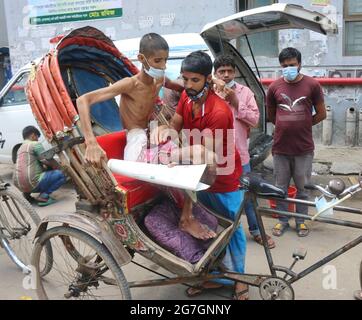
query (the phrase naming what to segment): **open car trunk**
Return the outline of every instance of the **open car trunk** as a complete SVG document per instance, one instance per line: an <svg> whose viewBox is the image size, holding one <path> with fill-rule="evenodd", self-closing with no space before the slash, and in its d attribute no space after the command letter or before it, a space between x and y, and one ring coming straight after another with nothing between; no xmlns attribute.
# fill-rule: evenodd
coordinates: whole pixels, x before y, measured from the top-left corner
<svg viewBox="0 0 362 320"><path fill-rule="evenodd" d="M307 10L298 5L286 4L279 3L241 12L208 24L203 29L201 34L214 56L222 54L227 54L233 56L237 67L236 77L236 81L247 86L254 92L260 113L260 118L258 126L251 131L249 150L251 164L255 165L263 161L268 155L271 148L272 138L266 134L265 92L260 82L249 65L237 49L236 46L241 37L247 37L253 34L268 31L286 29L307 29L324 34L331 33L337 33L337 25L328 18L320 13Z"/></svg>

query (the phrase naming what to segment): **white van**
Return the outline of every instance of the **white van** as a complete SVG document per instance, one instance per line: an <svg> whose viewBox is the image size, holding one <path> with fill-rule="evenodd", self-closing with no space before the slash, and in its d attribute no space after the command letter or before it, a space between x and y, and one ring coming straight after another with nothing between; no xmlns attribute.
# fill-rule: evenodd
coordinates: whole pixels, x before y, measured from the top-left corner
<svg viewBox="0 0 362 320"><path fill-rule="evenodd" d="M0 163L8 163L15 162L16 157L16 153L23 140L22 133L23 128L29 125L33 125L37 127L36 121L33 115L25 93L25 89L32 65L29 63L18 71L0 92Z"/></svg>

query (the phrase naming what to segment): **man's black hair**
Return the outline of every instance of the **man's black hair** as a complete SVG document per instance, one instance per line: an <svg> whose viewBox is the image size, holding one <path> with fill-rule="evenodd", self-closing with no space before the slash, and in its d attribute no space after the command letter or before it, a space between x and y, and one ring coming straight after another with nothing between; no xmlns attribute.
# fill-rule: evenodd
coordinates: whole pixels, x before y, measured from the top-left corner
<svg viewBox="0 0 362 320"><path fill-rule="evenodd" d="M182 62L181 69L181 73L186 71L187 72L191 72L201 74L205 76L205 77L209 76L212 72L213 65L210 56L206 53L200 50L191 53L187 56L186 56Z"/></svg>
<svg viewBox="0 0 362 320"><path fill-rule="evenodd" d="M296 58L299 64L300 62L301 64L301 55L300 51L295 48L291 47L287 47L280 52L279 57L279 62L281 63L288 59L291 59Z"/></svg>
<svg viewBox="0 0 362 320"><path fill-rule="evenodd" d="M236 67L233 57L230 55L221 55L217 57L214 62L214 69L215 73L220 67L227 66L231 66L234 70Z"/></svg>
<svg viewBox="0 0 362 320"><path fill-rule="evenodd" d="M166 41L163 37L156 33L149 33L144 35L141 39L140 43L139 52L145 55L145 56L149 56L153 54L155 51L162 50L169 51L169 47Z"/></svg>
<svg viewBox="0 0 362 320"><path fill-rule="evenodd" d="M36 134L38 137L38 139L41 135L40 131L35 127L33 126L28 126L23 129L22 134L24 140L30 137L32 133L33 134Z"/></svg>

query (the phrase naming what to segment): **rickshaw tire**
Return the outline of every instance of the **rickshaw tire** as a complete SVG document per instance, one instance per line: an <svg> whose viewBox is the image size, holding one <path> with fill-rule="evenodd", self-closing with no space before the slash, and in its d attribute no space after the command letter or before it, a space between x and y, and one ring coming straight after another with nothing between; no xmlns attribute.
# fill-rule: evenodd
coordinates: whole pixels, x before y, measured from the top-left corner
<svg viewBox="0 0 362 320"><path fill-rule="evenodd" d="M27 212L32 219L34 223L38 226L40 222L41 221L39 216L35 210L32 206L13 186L10 186L5 189L0 191L0 196L7 196L14 199L22 205L27 211Z"/></svg>
<svg viewBox="0 0 362 320"><path fill-rule="evenodd" d="M91 246L104 261L108 267L112 272L117 280L117 284L121 292L123 300L132 300L130 289L127 281L122 270L116 262L111 254L107 248L101 243L93 237L85 232L81 230L70 227L58 226L47 230L39 237L34 246L32 258L32 265L37 267L37 262L36 260L40 255L44 242L49 240L53 237L61 235L68 236L74 236L88 245ZM41 289L42 286L38 283L36 287L37 294L40 300L44 300L48 298ZM37 281L40 282L42 277L37 277Z"/></svg>
<svg viewBox="0 0 362 320"><path fill-rule="evenodd" d="M20 205L23 210L25 208L26 214L22 211L23 214L29 216L37 227L40 225L41 220L38 214L31 204L26 200L14 186L9 186L5 189L0 191L0 197L6 196L14 200ZM50 247L49 243L46 248L49 259L46 264L45 268L41 272L41 276L45 276L51 270L52 266L53 258L51 245ZM12 241L17 241L15 240L10 241L6 240L10 248ZM18 258L22 263L26 264ZM6 253L10 254L9 252ZM17 266L21 267L20 265ZM30 259L29 262L30 264Z"/></svg>

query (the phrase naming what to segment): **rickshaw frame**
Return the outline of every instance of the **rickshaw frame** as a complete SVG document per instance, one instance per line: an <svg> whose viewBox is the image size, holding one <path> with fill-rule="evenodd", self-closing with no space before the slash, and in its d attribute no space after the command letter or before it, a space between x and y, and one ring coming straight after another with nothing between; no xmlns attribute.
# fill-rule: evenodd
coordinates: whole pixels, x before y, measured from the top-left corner
<svg viewBox="0 0 362 320"><path fill-rule="evenodd" d="M294 299L294 291L290 285L358 245L362 242L362 235L358 237L326 256L322 258L312 265L297 273L291 270L297 262L305 257L298 255L294 256L294 261L290 267L275 265L273 261L271 250L268 245L262 214L269 216L276 215L292 218L302 218L306 220L312 220L312 216L296 213L283 211L263 206L258 206L258 199L285 201L292 204L303 204L314 208L316 203L309 201L296 199L257 195L256 193L250 192L250 194L256 214L258 224L263 242L263 246L270 272L270 274L257 274L229 272L224 270L215 273L213 267L218 264L220 256L227 245L227 240L223 245L218 255L213 258L207 268L199 273L188 276L168 277L149 268L132 261L131 253L123 246L119 246L119 239L107 228L108 223L95 212L92 213L86 210L80 209L78 203L78 209L76 213L72 213L56 215L50 215L43 219L36 233L36 238L46 231L49 223L60 223L71 226L84 231L105 245L112 255L119 266L121 267L131 262L146 270L150 271L163 277L159 279L127 282L130 288L161 286L177 284L183 284L190 287L189 283L200 282L220 279L224 279L242 283L257 287L262 291L267 281L279 281L278 285L284 290L289 289L292 293L290 298ZM318 217L314 220L321 223L332 224L351 228L362 229L362 223L339 219L323 217ZM362 215L362 210L354 208L335 206L333 210ZM235 225L239 225L244 207L242 203L238 213ZM281 293L276 292L275 296L271 296L271 299L279 298ZM285 276L278 276L277 272L281 272ZM229 238L234 234L231 231ZM362 276L360 273L360 281L362 281ZM204 207L211 213L213 212Z"/></svg>
<svg viewBox="0 0 362 320"><path fill-rule="evenodd" d="M150 280L131 282L129 284L131 288L168 285L193 281L206 281L220 279L226 279L241 282L253 286L259 287L263 280L271 277L278 278L277 271L283 272L285 275L283 279L290 285L306 276L310 273L324 265L358 245L362 242L362 235L344 245L330 254L322 258L317 262L305 269L297 273L293 272L292 269L296 261L289 268L283 266L275 265L272 257L271 250L268 246L267 237L262 217L262 213L271 216L275 214L291 218L302 218L306 220L312 220L312 216L296 213L283 211L257 205L257 198L269 200L275 200L284 201L293 204L301 203L308 206L315 207L315 203L310 201L301 200L290 198L283 199L279 198L262 196L257 197L255 193L251 193L252 201L255 209L258 224L263 242L263 246L271 274L269 275L244 273L242 274L231 272L222 272L218 274L208 274L189 277L180 277L156 280ZM314 220L323 223L332 224L347 227L362 229L361 223L338 219L319 217ZM337 211L347 212L362 215L362 210L353 208L337 206L333 208ZM238 214L239 218L243 210L243 207L241 207ZM287 275L291 277L286 281ZM362 275L360 276L362 280Z"/></svg>

